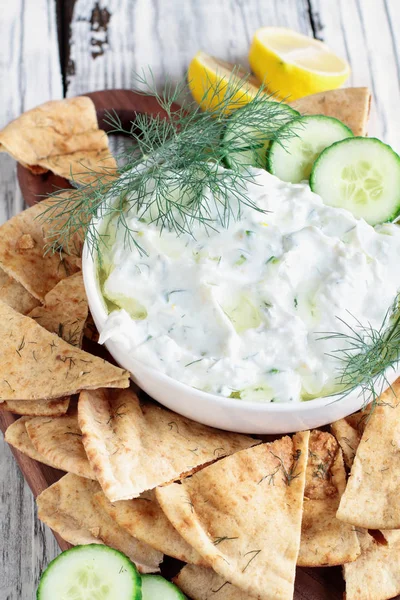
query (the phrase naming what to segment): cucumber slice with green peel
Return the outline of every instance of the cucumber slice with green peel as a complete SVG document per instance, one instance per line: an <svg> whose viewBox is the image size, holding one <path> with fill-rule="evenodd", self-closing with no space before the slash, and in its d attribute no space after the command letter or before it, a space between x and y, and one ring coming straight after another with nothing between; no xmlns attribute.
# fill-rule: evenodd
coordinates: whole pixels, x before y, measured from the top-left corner
<svg viewBox="0 0 400 600"><path fill-rule="evenodd" d="M187 600L187 598L177 586L158 575L142 575L142 600Z"/></svg>
<svg viewBox="0 0 400 600"><path fill-rule="evenodd" d="M141 577L133 563L122 553L103 545L92 544L75 547L62 553L50 563L42 575L37 592L37 600L141 600L142 596L141 590L142 584Z"/></svg>
<svg viewBox="0 0 400 600"><path fill-rule="evenodd" d="M277 131L286 123L300 116L300 113L284 103L265 101L259 106L259 112L255 113L254 117L249 115L248 121L254 121L254 126L250 124L245 127L242 123L242 112L249 109L243 107L234 112L230 117L224 133L223 140L226 144L233 147L232 151L225 157L226 166L230 168L251 166L266 169L266 152L270 142L270 138L274 137ZM267 120L271 118L271 106L276 107L274 118L275 126L271 128ZM263 113L265 113L265 129L259 129L263 122Z"/></svg>
<svg viewBox="0 0 400 600"><path fill-rule="evenodd" d="M391 221L400 215L400 156L394 152L392 148L375 138L354 137L333 144L322 153L316 162L311 173L310 184L312 191L320 195L326 205L349 209L355 217L364 219L371 225Z"/></svg>
<svg viewBox="0 0 400 600"><path fill-rule="evenodd" d="M334 143L347 138L353 137L352 131L345 125L337 119L320 115L313 115L296 119L285 125L277 132L277 140L271 143L267 155L267 170L285 182L297 183L309 179L310 174L314 163L323 150Z"/></svg>

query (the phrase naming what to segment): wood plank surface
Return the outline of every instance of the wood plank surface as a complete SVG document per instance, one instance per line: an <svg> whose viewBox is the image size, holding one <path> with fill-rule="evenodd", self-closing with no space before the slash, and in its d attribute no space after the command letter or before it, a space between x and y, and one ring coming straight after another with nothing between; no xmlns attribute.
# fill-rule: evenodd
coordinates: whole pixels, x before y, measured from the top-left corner
<svg viewBox="0 0 400 600"><path fill-rule="evenodd" d="M0 19L0 124L1 128L24 111L49 99L62 97L61 72L58 57L58 45L54 2L47 0L6 0L1 2ZM58 552L58 546L51 532L37 520L35 505L31 492L8 448L0 435L0 600L33 600L38 579L43 568ZM4 154L0 154L0 224L22 209L23 203L17 182L15 161Z"/></svg>
<svg viewBox="0 0 400 600"><path fill-rule="evenodd" d="M400 4L397 0L102 0L3 0L0 15L0 127L25 110L46 100L105 88L133 86L133 71L150 65L160 87L167 73L174 81L182 77L190 59L199 48L231 61L247 65L247 51L254 30L263 25L287 26L326 41L334 50L348 59L352 67L349 85L369 85L375 95L370 133L382 138L399 150L400 113L397 108L399 98ZM58 549L49 531L36 521L31 493L24 482L8 447L0 439L0 600L28 600L34 597L37 579L42 567L57 554ZM17 186L14 160L0 154L0 223L22 209L22 199ZM335 591L322 591L316 586L314 598L335 598ZM60 47L57 41L56 4L59 23Z"/></svg>

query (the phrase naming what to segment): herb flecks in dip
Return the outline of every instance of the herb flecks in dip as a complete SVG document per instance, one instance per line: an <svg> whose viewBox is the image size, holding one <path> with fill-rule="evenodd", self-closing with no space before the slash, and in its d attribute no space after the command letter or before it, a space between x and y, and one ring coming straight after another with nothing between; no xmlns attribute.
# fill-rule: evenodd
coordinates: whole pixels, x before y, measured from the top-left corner
<svg viewBox="0 0 400 600"><path fill-rule="evenodd" d="M127 221L146 253L142 255L124 241L125 231L122 227L113 233L113 224L109 223L110 242L108 251L102 253L101 287L108 306L109 316L100 340L118 339L135 358L184 383L205 391L239 399L266 402L298 401L332 393L337 389L338 361L330 355L343 341L323 338L322 332L349 332L344 322L355 325L357 321L379 328L400 286L400 230L396 225L388 224L372 227L346 210L327 206L304 184L286 184L263 170L254 170L255 180L246 184L248 197L265 212L240 204L241 216L226 228L214 223L216 231L194 222L192 236L170 232L148 222L154 215L127 214ZM216 204L210 201L211 216L217 219ZM233 213L240 208L232 197Z"/></svg>

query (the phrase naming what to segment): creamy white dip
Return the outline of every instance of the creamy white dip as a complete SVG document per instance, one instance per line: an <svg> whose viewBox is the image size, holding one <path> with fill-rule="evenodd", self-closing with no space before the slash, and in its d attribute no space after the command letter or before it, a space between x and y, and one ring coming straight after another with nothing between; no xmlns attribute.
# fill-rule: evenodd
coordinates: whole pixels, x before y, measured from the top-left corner
<svg viewBox="0 0 400 600"><path fill-rule="evenodd" d="M400 227L390 224L372 227L346 210L325 206L321 198L312 192L307 184L292 184L281 181L263 170L254 169L255 179L247 184L247 194L266 214L243 205L240 219L215 232L198 225L193 228L194 237L160 230L155 224L147 224L131 213L127 220L147 254L142 256L124 242L125 230L118 230L108 252L103 255L102 289L111 310L100 342L110 339L120 342L133 357L182 382L205 391L246 400L268 402L298 401L332 393L335 388L340 362L328 355L339 346L337 340L321 340L321 332L349 332L340 319L354 326L357 321L379 328L400 286Z"/></svg>

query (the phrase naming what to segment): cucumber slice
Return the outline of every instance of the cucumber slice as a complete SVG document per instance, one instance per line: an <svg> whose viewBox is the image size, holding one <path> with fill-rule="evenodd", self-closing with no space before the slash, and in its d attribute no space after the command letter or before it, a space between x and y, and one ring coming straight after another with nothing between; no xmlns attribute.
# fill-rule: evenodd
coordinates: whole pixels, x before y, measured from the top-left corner
<svg viewBox="0 0 400 600"><path fill-rule="evenodd" d="M141 578L134 564L122 553L103 545L91 544L78 546L62 553L50 563L42 575L37 592L37 600L141 600Z"/></svg>
<svg viewBox="0 0 400 600"><path fill-rule="evenodd" d="M223 142L228 143L231 147L233 139L235 150L226 156L225 160L227 168L234 168L240 166L247 167L252 166L266 169L266 152L270 142L268 138L273 137L282 125L300 116L298 112L286 104L271 101L260 104L259 113L255 113L253 118L249 116L249 120L254 119L255 126L250 125L244 126L241 124L243 111L249 110L246 106L235 111L229 119L223 138ZM271 128L268 124L271 106L279 107L279 112L277 109L278 121L278 127ZM260 130L259 126L262 121L263 111L265 114L265 129Z"/></svg>
<svg viewBox="0 0 400 600"><path fill-rule="evenodd" d="M186 600L186 597L179 588L159 575L142 575L142 600Z"/></svg>
<svg viewBox="0 0 400 600"><path fill-rule="evenodd" d="M267 169L282 180L293 183L298 183L304 180L308 180L314 163L323 150L334 143L353 136L352 131L345 125L337 119L320 115L299 118L283 126L277 133L278 139L271 143L267 157Z"/></svg>
<svg viewBox="0 0 400 600"><path fill-rule="evenodd" d="M325 204L348 209L355 217L365 219L369 224L373 225L393 220L400 215L400 156L394 152L392 148L375 138L354 137L334 144L323 152L317 160L311 173L310 184L312 190L321 196Z"/></svg>

